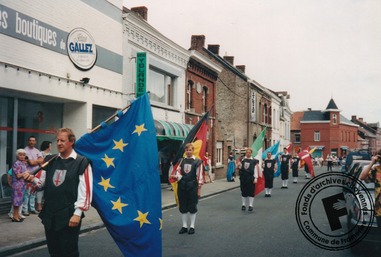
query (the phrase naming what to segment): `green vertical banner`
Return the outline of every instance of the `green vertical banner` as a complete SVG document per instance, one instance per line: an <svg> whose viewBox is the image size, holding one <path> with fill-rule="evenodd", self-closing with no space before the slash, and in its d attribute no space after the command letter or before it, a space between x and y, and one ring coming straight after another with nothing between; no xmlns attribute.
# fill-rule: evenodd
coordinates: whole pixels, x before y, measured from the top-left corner
<svg viewBox="0 0 381 257"><path fill-rule="evenodd" d="M141 95L145 94L146 90L146 78L147 80L146 74L147 76L146 69L146 52L139 52L137 53L136 64L136 97L140 97Z"/></svg>

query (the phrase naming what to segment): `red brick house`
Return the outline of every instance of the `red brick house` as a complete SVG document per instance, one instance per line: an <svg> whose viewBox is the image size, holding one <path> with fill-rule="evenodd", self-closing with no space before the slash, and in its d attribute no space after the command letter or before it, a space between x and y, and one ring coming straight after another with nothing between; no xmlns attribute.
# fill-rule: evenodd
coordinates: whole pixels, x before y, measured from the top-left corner
<svg viewBox="0 0 381 257"><path fill-rule="evenodd" d="M196 124L201 117L208 111L210 111L209 128L207 138L207 144L206 149L212 156L212 167L215 163L215 154L214 150L216 142L216 128L215 124L216 110L215 106L216 100L216 84L217 78L222 69L222 68L197 51L190 49L190 58L186 72L186 76L185 105L185 124Z"/></svg>
<svg viewBox="0 0 381 257"><path fill-rule="evenodd" d="M316 147L316 149L312 156L321 156L325 159L328 154L333 154L339 157L347 155L347 149L353 149L357 147L358 130L358 126L340 114L341 110L338 109L333 99L331 99L328 104L327 108L324 110L312 110L304 111L304 115L300 121L300 144L302 149L309 147L311 148Z"/></svg>

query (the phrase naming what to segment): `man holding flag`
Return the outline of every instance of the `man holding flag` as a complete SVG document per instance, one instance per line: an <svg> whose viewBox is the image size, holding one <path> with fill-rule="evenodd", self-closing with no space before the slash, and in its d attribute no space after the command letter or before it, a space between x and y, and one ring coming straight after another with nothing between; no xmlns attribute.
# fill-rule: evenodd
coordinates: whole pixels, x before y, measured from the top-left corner
<svg viewBox="0 0 381 257"><path fill-rule="evenodd" d="M52 256L67 256L74 257L79 256L78 241L81 224L81 220L84 216L83 212L89 210L92 197L92 168L87 159L77 153L74 149L76 138L72 130L68 128L63 128L58 130L57 135L57 146L59 154L46 168L46 180L40 179L31 175L27 175L26 180L32 181L40 188L44 187L44 198L45 200L43 208L39 215L44 225L49 254Z"/></svg>
<svg viewBox="0 0 381 257"><path fill-rule="evenodd" d="M209 110L193 127L186 138L183 142L173 162L172 171L169 179L172 186L177 204L182 215L182 219L183 225L179 232L181 234L187 233L190 234L195 234L195 228L194 230L199 192L203 183L201 159L205 156L206 146L206 137L208 129ZM196 192L196 196L194 196L191 185L193 182L188 182L195 179L197 183ZM187 216L188 211L190 214L191 223L188 231ZM192 190L189 192L184 191L184 182L185 184L185 189ZM193 159L191 160L185 160L187 159Z"/></svg>
<svg viewBox="0 0 381 257"><path fill-rule="evenodd" d="M194 234L195 232L195 223L197 210L198 196L198 188L202 188L201 187L203 183L202 168L202 161L193 155L194 151L194 147L192 143L188 143L186 146L185 151L186 156L179 165L176 171L176 175L172 175L172 178L176 178L178 182L178 192L179 210L181 214L182 220L182 227L179 232L179 234L185 234L183 233ZM190 217L190 227L188 232L188 212Z"/></svg>

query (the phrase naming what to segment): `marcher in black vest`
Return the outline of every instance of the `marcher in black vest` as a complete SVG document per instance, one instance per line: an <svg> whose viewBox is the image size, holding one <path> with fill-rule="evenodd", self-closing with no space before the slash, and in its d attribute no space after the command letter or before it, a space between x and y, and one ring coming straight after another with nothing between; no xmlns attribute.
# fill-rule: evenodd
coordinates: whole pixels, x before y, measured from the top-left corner
<svg viewBox="0 0 381 257"><path fill-rule="evenodd" d="M179 210L182 215L182 227L179 232L179 234L185 234L183 233L194 234L195 232L195 223L197 210L198 198L198 187L201 187L203 183L202 168L202 161L193 155L194 150L194 146L190 143L188 143L185 148L185 152L186 156L181 162L181 163L177 169L176 174L171 176L177 179L178 183L178 192ZM188 212L190 217L190 226L188 231Z"/></svg>
<svg viewBox="0 0 381 257"><path fill-rule="evenodd" d="M277 170L277 164L275 160L275 159L272 158L272 156L271 152L267 152L267 158L263 160L263 164L262 162L263 167L263 171L265 179L265 197L271 197L271 194L273 186L274 174Z"/></svg>
<svg viewBox="0 0 381 257"><path fill-rule="evenodd" d="M287 148L284 148L284 150L283 154L280 155L281 169L282 189L287 189L288 187L288 181L291 163L291 155L288 153Z"/></svg>
<svg viewBox="0 0 381 257"><path fill-rule="evenodd" d="M245 157L241 160L240 179L240 185L242 200L242 205L241 210L246 210L246 203L247 197L249 200L249 206L248 211L253 211L254 195L255 189L255 185L257 182L258 175L259 173L258 160L252 157L252 149L248 148L246 151Z"/></svg>
<svg viewBox="0 0 381 257"><path fill-rule="evenodd" d="M46 169L46 179L42 180L30 174L27 179L32 181L40 187L44 187L44 198L45 200L43 208L39 215L44 225L46 238L49 252L51 256L58 257L75 257L79 256L78 242L81 223L81 220L84 216L83 212L89 210L92 197L92 170L91 166L86 158L77 154L74 150L75 136L71 129L67 128L57 130L57 147L59 154L57 158L49 163Z"/></svg>
<svg viewBox="0 0 381 257"><path fill-rule="evenodd" d="M297 183L298 174L300 158L299 157L296 153L292 158L292 169L293 183Z"/></svg>

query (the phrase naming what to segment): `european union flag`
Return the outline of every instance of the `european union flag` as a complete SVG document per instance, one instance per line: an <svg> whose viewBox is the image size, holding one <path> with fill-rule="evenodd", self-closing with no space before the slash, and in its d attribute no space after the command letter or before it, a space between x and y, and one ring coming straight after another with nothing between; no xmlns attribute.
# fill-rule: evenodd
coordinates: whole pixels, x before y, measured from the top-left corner
<svg viewBox="0 0 381 257"><path fill-rule="evenodd" d="M158 169L158 153L155 128L148 95L145 94L133 102L126 113L120 113L119 119L110 125L102 126L100 130L85 135L78 140L75 145L75 150L90 159L93 164L93 200L92 204L97 210L109 232L124 255L136 257L141 256L162 256L162 229L161 190Z"/></svg>

